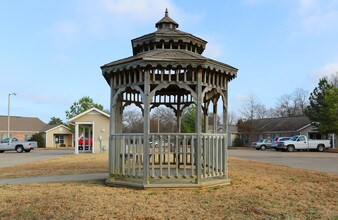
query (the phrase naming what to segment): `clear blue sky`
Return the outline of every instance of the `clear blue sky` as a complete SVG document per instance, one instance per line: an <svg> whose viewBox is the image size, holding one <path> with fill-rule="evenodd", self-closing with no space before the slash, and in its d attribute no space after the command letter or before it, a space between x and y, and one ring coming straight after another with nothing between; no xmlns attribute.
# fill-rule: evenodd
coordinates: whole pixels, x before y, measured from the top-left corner
<svg viewBox="0 0 338 220"><path fill-rule="evenodd" d="M291 93L297 88L302 88L311 92L317 84L320 77L331 74L338 71L338 0L244 0L232 1L216 0L212 1L180 0L62 0L55 1L35 0L28 1L13 0L0 0L0 24L1 28L0 41L0 115L7 115L7 98L9 93L16 92L18 96L11 96L11 115L38 117L47 123L52 116L65 120L65 112L74 102L84 96L89 96L108 109L109 105L109 87L102 76L100 66L109 62L132 55L130 40L156 30L154 24L163 17L165 8L169 9L169 14L179 25L180 30L191 33L208 41L206 50L203 55L231 65L239 69L237 78L229 83L229 110L237 113L249 94L253 94L268 107L273 107L280 96Z"/></svg>

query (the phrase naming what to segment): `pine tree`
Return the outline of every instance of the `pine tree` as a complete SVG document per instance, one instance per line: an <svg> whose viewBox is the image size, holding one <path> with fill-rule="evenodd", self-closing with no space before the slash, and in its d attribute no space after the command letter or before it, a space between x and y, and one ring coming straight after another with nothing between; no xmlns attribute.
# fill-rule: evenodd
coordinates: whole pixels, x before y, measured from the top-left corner
<svg viewBox="0 0 338 220"><path fill-rule="evenodd" d="M311 94L309 100L310 102L308 107L306 108L305 113L313 123L317 127L319 132L324 134L333 133L338 133L338 88L331 84L324 78L320 80L318 85Z"/></svg>

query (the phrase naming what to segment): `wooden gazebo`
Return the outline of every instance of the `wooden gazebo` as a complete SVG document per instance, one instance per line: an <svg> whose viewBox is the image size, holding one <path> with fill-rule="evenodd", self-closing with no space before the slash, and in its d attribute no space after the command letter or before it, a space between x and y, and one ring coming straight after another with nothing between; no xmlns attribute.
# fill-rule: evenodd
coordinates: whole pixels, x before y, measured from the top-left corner
<svg viewBox="0 0 338 220"><path fill-rule="evenodd" d="M110 185L121 185L141 188L160 187L172 188L181 187L202 187L229 183L227 159L227 124L228 82L236 77L237 69L231 66L202 56L207 42L191 34L177 30L178 24L169 17L166 9L165 16L155 25L157 31L132 40L133 56L109 63L101 67L103 75L111 88L109 162L109 177L106 182ZM177 122L177 133L150 133L150 112L152 108L162 106L172 108L176 114ZM141 109L144 117L144 126L143 133L122 133L122 116L124 108L133 103ZM196 124L194 133L181 133L181 123L182 111L193 103L196 108ZM223 101L222 133L217 133L216 119L217 115L217 104L220 97ZM209 104L213 102L214 125L210 134L207 121ZM206 123L202 126L203 117Z"/></svg>

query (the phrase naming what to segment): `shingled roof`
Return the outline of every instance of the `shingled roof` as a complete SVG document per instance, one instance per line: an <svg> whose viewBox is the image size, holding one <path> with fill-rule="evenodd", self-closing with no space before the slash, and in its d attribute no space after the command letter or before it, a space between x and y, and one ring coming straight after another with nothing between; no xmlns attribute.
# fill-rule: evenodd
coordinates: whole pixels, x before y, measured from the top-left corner
<svg viewBox="0 0 338 220"><path fill-rule="evenodd" d="M294 117L276 118L254 119L253 122L253 130L256 132L281 132L298 131L310 125L312 123L311 122L308 117L304 116L300 116L302 117ZM243 126L239 126L239 132L245 132L245 124L248 124L248 127L250 122L246 121Z"/></svg>
<svg viewBox="0 0 338 220"><path fill-rule="evenodd" d="M15 131L21 132L23 131L28 132L26 131L38 132L42 130L46 125L46 123L45 123L38 118L34 117L26 117L14 116L10 116L10 129L12 132ZM0 131L5 132L3 131L7 131L8 119L8 117L6 116L0 116Z"/></svg>

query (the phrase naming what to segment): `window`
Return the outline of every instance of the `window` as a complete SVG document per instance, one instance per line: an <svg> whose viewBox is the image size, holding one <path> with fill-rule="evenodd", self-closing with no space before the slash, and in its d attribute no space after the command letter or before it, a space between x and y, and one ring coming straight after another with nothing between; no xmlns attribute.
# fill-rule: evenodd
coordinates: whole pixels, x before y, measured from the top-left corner
<svg viewBox="0 0 338 220"><path fill-rule="evenodd" d="M305 141L305 137L304 136L300 136L298 140L299 141Z"/></svg>
<svg viewBox="0 0 338 220"><path fill-rule="evenodd" d="M55 143L58 144L64 144L64 135L60 134L56 134L55 137Z"/></svg>
<svg viewBox="0 0 338 220"><path fill-rule="evenodd" d="M31 139L32 135L25 135L25 141L27 141Z"/></svg>

